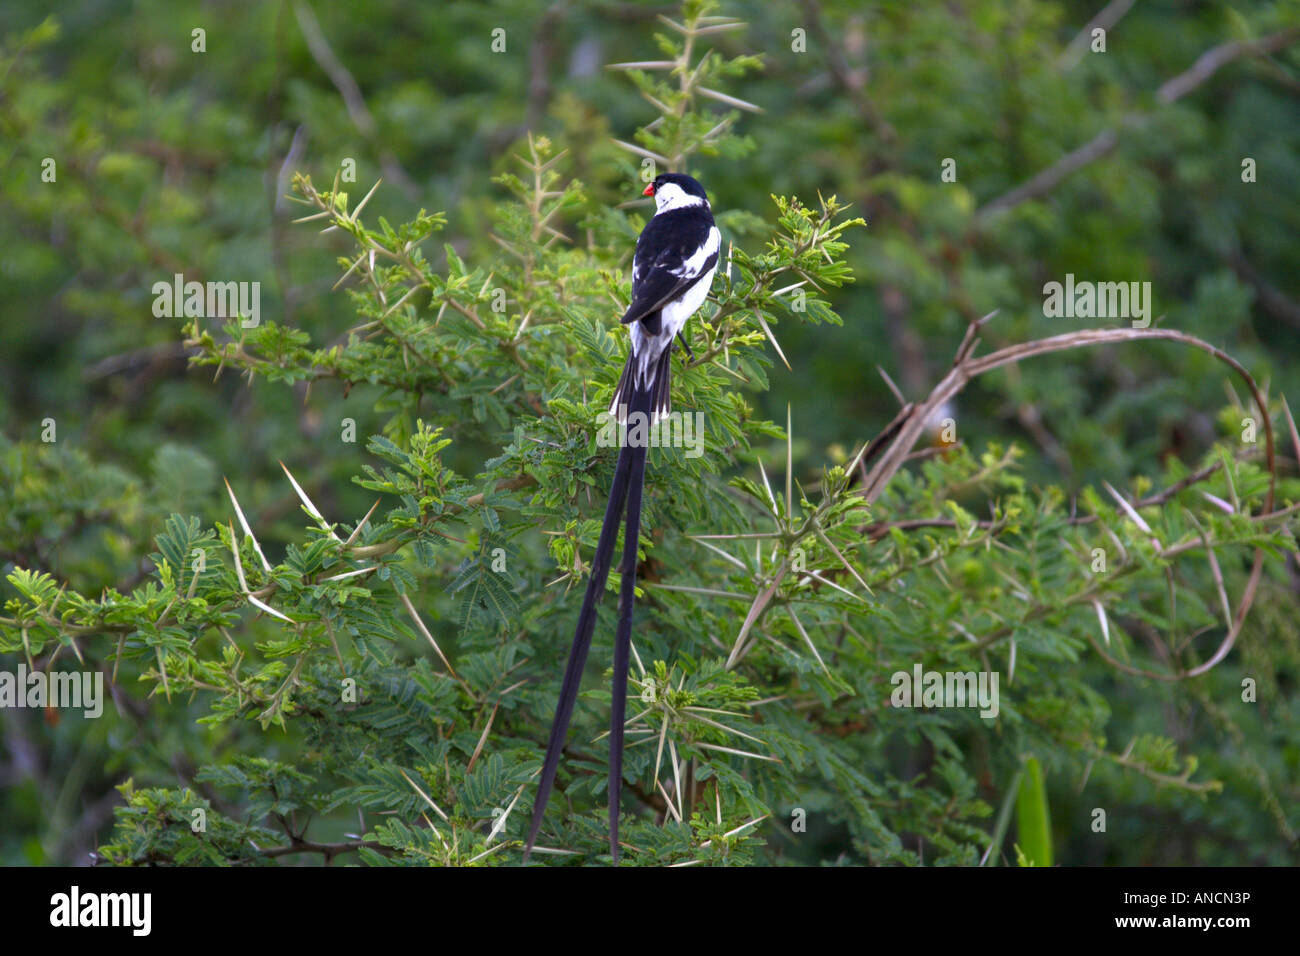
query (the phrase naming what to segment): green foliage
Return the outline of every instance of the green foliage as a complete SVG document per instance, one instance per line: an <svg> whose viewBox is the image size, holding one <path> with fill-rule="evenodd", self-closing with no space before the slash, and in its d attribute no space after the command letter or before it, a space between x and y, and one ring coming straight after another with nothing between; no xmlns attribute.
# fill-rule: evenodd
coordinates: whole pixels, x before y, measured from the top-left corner
<svg viewBox="0 0 1300 956"><path fill-rule="evenodd" d="M1015 848L1019 865L1050 867L1052 863L1052 845L1050 827L1050 815L1041 766L1036 757L1029 757L1026 761L1016 800L1017 825L1019 838Z"/></svg>
<svg viewBox="0 0 1300 956"><path fill-rule="evenodd" d="M270 844L276 839L273 831L236 822L220 815L188 788L180 790L157 788L136 791L130 779L118 787L126 803L114 809L115 825L113 842L101 847L99 852L106 863L119 866L171 864L180 865L260 865L266 861L257 851L258 842ZM250 780L246 780L249 792L253 792Z"/></svg>
<svg viewBox="0 0 1300 956"><path fill-rule="evenodd" d="M1296 850L1299 633L1294 613L1293 461L1273 488L1263 443L1241 439L1242 400L1222 397L1225 367L1194 351L1149 341L1012 364L971 384L954 410L961 441L926 447L866 495L867 446L897 405L871 369L881 363L914 401L942 373L969 322L1000 307L982 333L991 349L1065 331L1041 314L1047 279L1154 276L1166 322L1224 346L1275 388L1295 385L1294 331L1255 322L1262 295L1235 263L1273 275L1299 251L1284 205L1239 187L1239 153L1295 187L1294 127L1261 62L1224 109L1192 96L1157 108L1146 94L1224 36L1274 31L1291 5L1266 4L1227 33L1219 13L1180 14L1152 40L1144 4L1111 36L1113 61L1059 62L1078 10L1031 3L962 3L959 30L946 6L746 8L747 24L693 0L675 17L577 4L565 31L607 44L618 69L534 96L524 43L533 5L378 8L320 23L367 91L374 129L358 128L287 14L240 7L206 64L204 96L164 53L106 84L105 53L77 53L94 25L0 16L0 123L16 175L3 185L4 307L31 321L6 323L0 464L3 666L103 669L114 698L97 724L0 711L8 731L47 744L55 768L0 795L19 840L0 843L3 859L63 860L93 848L106 863L239 865L338 860L374 865L502 865L515 860L616 453L596 437L628 345L615 316L627 297L643 162L697 173L709 188L727 251L710 299L687 328L693 358L674 357L673 407L705 416L702 455L664 447L650 453L626 755L625 860L631 865L1285 862ZM612 613L604 609L538 860L557 865L600 861L604 852L605 742ZM174 275L262 280L262 319L151 316L151 283ZM1037 198L990 213L996 198L1139 107L1150 134ZM894 676L922 670L1001 674L999 713L892 705ZM169 51L193 14L165 10L151 23L111 15L100 37ZM1265 566L1233 653L1203 673L1241 606L1257 548ZM501 18L518 55L492 58L470 42ZM1281 459L1288 418L1280 398L1264 395ZM38 181L43 156L59 159L58 189ZM1089 829L1095 806L1108 807L1109 834ZM869 39L871 70L844 60ZM957 182L938 179L947 156L958 157ZM792 29L808 30L809 53L791 49ZM58 421L58 441L39 440L46 415Z"/></svg>

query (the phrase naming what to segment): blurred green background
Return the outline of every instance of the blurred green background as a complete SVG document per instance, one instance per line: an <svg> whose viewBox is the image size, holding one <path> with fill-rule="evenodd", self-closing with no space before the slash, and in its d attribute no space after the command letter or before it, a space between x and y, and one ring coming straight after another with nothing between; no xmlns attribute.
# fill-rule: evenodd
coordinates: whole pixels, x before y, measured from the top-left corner
<svg viewBox="0 0 1300 956"><path fill-rule="evenodd" d="M261 282L261 313L330 339L356 324L346 295L331 292L343 241L288 222L300 212L283 199L295 170L326 186L343 160L356 160L358 196L384 177L367 215L405 221L419 208L448 211L447 237L465 257L493 255L486 214L513 146L531 129L566 145L590 194L613 203L636 161L616 146L654 113L609 63L653 58L656 18L674 6L631 2L58 2L7 1L0 11L0 569L39 567L88 591L139 584L152 537L170 511L228 518L220 475L235 476L272 542L298 525L298 506L275 461L290 457L313 478L312 497L325 512L360 516L371 500L348 480L361 466L322 442L321 423L355 417L359 436L379 430L370 387L296 389L188 370L178 322L153 317L151 284L181 271L189 278ZM850 236L857 282L833 296L844 327L789 325L776 330L793 371L777 366L760 410L777 422L792 404L797 457L810 470L878 431L898 407L875 366L916 399L943 373L969 320L1000 309L984 337L990 348L1096 323L1043 316L1042 285L1050 280L1151 281L1156 317L1228 350L1274 391L1296 396L1300 372L1300 2L1274 2L805 2L726 2L719 12L747 19L748 30L716 38L721 50L762 54L766 68L738 82L736 92L765 110L740 124L753 146L744 156L700 157L693 167L717 208L769 213L769 194L838 194L869 222ZM1166 455L1192 461L1231 424L1222 368L1193 350L1159 347L1078 351L980 379L954 409L963 438L1021 443L1029 477L1065 487L1156 473ZM291 743L241 727L215 743L192 728L201 707L174 704L148 722L65 720L51 727L36 712L0 712L0 863L84 862L108 824L119 780L180 786L207 748L239 746L270 756ZM1225 738L1214 773L1228 782L1224 795L1200 804L1169 795L1147 803L1139 826L1104 844L1065 832L1056 859L1076 863L1275 863L1295 860L1300 741L1252 737ZM1282 689L1287 726L1299 727L1296 606L1256 609L1271 646L1242 648ZM1111 680L1107 695L1122 726L1186 739L1204 731L1162 693ZM1098 155L1014 205L1006 197L1090 142ZM1079 815L1073 781L1053 780L1053 816ZM1161 87L1215 48L1235 54L1188 75L1189 89ZM485 450L459 442L447 464L473 475ZM1109 16L1105 52L1093 52L1085 24ZM58 444L36 448L45 419L56 421ZM493 30L505 30L505 51L492 51Z"/></svg>

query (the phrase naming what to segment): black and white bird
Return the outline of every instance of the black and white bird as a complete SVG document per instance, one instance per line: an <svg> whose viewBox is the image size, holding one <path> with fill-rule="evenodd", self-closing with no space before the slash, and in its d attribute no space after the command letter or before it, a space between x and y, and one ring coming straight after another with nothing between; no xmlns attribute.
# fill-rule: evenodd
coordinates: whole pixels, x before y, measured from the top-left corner
<svg viewBox="0 0 1300 956"><path fill-rule="evenodd" d="M700 308L711 288L719 258L720 238L704 188L691 176L670 173L658 176L642 193L655 199L656 211L638 239L633 262L632 300L621 321L630 326L629 358L610 402L609 413L622 424L639 415L652 426L669 413L670 359L686 321ZM626 697L642 493L648 440L644 445L622 444L605 514L556 709L525 848L525 862L536 841L555 778L595 626L597 603L606 583L622 513L626 504L623 562L613 672L608 789L610 850L616 863L619 855L618 829Z"/></svg>
<svg viewBox="0 0 1300 956"><path fill-rule="evenodd" d="M701 306L710 289L719 258L720 239L704 189L693 177L680 174L663 174L647 186L643 194L655 197L657 211L640 235L634 256L632 301L620 322L630 325L630 352L628 362L611 402L610 413L623 422L638 388L647 388L651 397L650 416L655 422L669 411L669 358L674 338L679 335L687 319Z"/></svg>

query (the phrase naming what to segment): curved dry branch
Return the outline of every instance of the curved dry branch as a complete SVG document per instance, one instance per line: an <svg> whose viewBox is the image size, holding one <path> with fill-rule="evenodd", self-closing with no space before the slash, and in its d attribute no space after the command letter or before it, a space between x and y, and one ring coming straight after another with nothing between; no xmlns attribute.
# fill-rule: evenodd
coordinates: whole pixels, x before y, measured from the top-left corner
<svg viewBox="0 0 1300 956"><path fill-rule="evenodd" d="M904 463L933 413L965 388L971 379L990 371L1040 355L1100 345L1147 340L1173 341L1204 351L1231 368L1243 380L1260 412L1266 436L1266 459L1270 477L1262 514L1274 513L1277 472L1274 434L1265 399L1252 375L1236 359L1200 338L1175 330L1122 328L1073 332L1008 347L976 359L979 329L993 316L989 315L970 324L949 373L937 384L926 399L904 410L886 430L896 432L891 442L885 432L863 448L884 449L863 482L862 495L869 502L875 502ZM1126 673L1166 681L1186 679L1206 672L1222 661L1233 647L1254 600L1263 569L1264 551L1257 545L1247 584L1236 612L1229 621L1228 632L1211 658L1193 668L1169 674L1150 671L1118 661L1090 637L1093 646L1107 662Z"/></svg>

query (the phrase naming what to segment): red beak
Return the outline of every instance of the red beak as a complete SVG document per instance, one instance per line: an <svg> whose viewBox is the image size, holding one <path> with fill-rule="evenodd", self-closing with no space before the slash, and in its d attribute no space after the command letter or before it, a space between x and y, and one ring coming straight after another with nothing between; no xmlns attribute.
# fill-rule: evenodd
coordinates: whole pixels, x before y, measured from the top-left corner
<svg viewBox="0 0 1300 956"><path fill-rule="evenodd" d="M653 182L646 186L643 192L643 196L653 196L655 192L655 187Z"/></svg>

